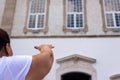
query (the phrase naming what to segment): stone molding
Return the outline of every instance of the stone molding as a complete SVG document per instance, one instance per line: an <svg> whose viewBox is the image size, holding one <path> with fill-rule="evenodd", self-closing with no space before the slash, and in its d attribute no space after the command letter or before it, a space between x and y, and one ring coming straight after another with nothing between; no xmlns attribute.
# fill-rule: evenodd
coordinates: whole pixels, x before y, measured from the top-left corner
<svg viewBox="0 0 120 80"><path fill-rule="evenodd" d="M69 56L59 59L57 59L57 63L61 63L67 61L71 59L75 60L75 61L80 59L81 60L88 62L95 63L97 61L95 59L83 56L81 55L76 54Z"/></svg>
<svg viewBox="0 0 120 80"><path fill-rule="evenodd" d="M56 62L60 65L57 70L56 73L56 80L61 80L61 75L72 72L81 72L87 74L91 76L91 80L97 80L97 75L96 70L93 66L94 63L96 63L96 60L95 59L83 56L81 55L76 54L69 56L59 59L58 58Z"/></svg>
<svg viewBox="0 0 120 80"><path fill-rule="evenodd" d="M11 35L11 32L13 24L15 11L16 7L16 0L6 0L5 7L2 19L1 28L8 32L9 35Z"/></svg>

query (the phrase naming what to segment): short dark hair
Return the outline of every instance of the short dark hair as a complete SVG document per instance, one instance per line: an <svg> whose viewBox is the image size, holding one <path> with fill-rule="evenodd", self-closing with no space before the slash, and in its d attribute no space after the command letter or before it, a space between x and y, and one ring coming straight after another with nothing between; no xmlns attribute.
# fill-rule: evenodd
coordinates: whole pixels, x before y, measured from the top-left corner
<svg viewBox="0 0 120 80"><path fill-rule="evenodd" d="M10 39L8 33L2 29L0 27L0 50L4 47L5 47L7 43L10 43Z"/></svg>

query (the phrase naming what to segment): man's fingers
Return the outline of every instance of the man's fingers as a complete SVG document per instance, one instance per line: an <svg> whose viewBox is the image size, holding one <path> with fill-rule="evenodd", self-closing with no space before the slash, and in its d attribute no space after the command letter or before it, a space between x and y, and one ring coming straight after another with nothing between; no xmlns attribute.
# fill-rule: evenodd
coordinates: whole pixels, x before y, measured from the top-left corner
<svg viewBox="0 0 120 80"><path fill-rule="evenodd" d="M39 47L35 46L33 47L36 49Z"/></svg>
<svg viewBox="0 0 120 80"><path fill-rule="evenodd" d="M41 48L46 47L48 47L52 49L53 48L55 47L51 44L44 44L39 46L34 46L35 49L41 50Z"/></svg>
<svg viewBox="0 0 120 80"><path fill-rule="evenodd" d="M39 46L34 46L35 49L39 49Z"/></svg>
<svg viewBox="0 0 120 80"><path fill-rule="evenodd" d="M54 47L51 43L49 46L50 48L54 48Z"/></svg>

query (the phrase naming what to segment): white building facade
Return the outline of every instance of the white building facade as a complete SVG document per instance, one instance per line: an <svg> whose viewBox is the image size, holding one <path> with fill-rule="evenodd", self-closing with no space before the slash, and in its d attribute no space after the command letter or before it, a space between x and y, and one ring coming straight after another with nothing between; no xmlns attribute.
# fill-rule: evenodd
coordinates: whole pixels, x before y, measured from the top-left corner
<svg viewBox="0 0 120 80"><path fill-rule="evenodd" d="M44 80L120 80L120 63L119 65L120 57L120 48L119 50L120 44L120 0L0 0L0 28L1 28L7 31L11 37L11 44L13 49L14 55L33 55L38 53L39 52L33 48L35 47L33 46L47 43L52 44L56 47L53 49L54 53L55 61L54 59L54 64L50 72L45 78Z"/></svg>

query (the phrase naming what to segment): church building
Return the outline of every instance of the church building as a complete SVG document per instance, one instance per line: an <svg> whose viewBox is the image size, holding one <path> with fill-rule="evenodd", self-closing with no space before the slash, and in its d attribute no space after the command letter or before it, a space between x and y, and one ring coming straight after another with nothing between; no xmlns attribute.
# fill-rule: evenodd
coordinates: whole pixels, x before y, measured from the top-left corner
<svg viewBox="0 0 120 80"><path fill-rule="evenodd" d="M35 49L34 50L34 46L44 44L51 44L56 47L53 49L55 60L54 58L54 63L50 72L43 80L120 80L120 62L119 64L120 58L120 0L0 0L0 27L9 33L11 39L11 43L14 55L32 55L37 54L40 52Z"/></svg>

